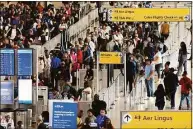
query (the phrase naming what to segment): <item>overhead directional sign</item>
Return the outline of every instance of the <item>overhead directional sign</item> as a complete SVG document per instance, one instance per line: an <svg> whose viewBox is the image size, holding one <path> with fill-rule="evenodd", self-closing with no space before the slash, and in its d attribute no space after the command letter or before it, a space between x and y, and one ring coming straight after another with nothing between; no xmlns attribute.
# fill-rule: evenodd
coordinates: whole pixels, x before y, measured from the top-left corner
<svg viewBox="0 0 193 129"><path fill-rule="evenodd" d="M191 111L169 111L150 111L152 112L143 111L145 112L135 111L124 112L126 111L122 112L121 113L121 118L122 122L121 123L121 129L148 129L165 128L170 129L168 128L179 129L189 129L193 128L191 126L192 119L191 118Z"/></svg>
<svg viewBox="0 0 193 129"><path fill-rule="evenodd" d="M121 64L122 62L122 53L120 52L100 52L99 55L99 63L102 64Z"/></svg>
<svg viewBox="0 0 193 129"><path fill-rule="evenodd" d="M108 19L114 22L134 22L138 21L145 22L158 22L162 21L175 22L186 22L190 21L191 17L190 16L190 9L188 8L115 8L108 11L109 16Z"/></svg>

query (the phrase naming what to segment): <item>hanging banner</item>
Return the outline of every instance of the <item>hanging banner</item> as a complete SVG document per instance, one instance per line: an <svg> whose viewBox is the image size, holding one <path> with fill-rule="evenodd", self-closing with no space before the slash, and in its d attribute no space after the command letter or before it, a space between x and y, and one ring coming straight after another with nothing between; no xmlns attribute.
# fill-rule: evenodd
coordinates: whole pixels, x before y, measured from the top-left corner
<svg viewBox="0 0 193 129"><path fill-rule="evenodd" d="M99 63L102 64L122 64L122 53L120 52L100 52L99 55Z"/></svg>
<svg viewBox="0 0 193 129"><path fill-rule="evenodd" d="M174 129L188 129L192 128L191 125L192 120L191 117L191 111L174 111L176 112L170 111L153 111L149 112L145 111L144 112L136 111L128 111L130 112L123 111L125 112L121 112L121 129L156 129L160 128L169 129L173 128Z"/></svg>
<svg viewBox="0 0 193 129"><path fill-rule="evenodd" d="M191 17L190 16L190 9L188 8L114 8L109 11L110 16L109 19L114 22L134 22L138 21L143 22L159 22L163 21L174 22L186 22L190 21Z"/></svg>

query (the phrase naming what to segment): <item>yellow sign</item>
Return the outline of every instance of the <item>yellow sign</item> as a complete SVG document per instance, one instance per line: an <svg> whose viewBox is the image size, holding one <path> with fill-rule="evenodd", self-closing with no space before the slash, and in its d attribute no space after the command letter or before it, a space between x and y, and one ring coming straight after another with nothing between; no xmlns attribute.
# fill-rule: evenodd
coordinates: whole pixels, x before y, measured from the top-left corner
<svg viewBox="0 0 193 129"><path fill-rule="evenodd" d="M156 112L157 111L147 112L134 112L130 111L132 112L122 112L121 116L122 121L121 128L124 129L157 129L161 128L168 129L174 128L172 129L189 129L193 128L191 126L192 119L191 118L191 111L181 111L177 112L167 111L169 112L164 111Z"/></svg>
<svg viewBox="0 0 193 129"><path fill-rule="evenodd" d="M104 64L121 64L122 62L122 53L118 52L100 52L99 59L99 63Z"/></svg>
<svg viewBox="0 0 193 129"><path fill-rule="evenodd" d="M134 22L138 21L145 22L157 22L161 21L178 22L185 22L190 21L190 9L188 8L115 8L110 11L111 17L110 16L111 21L116 22L125 22L129 21Z"/></svg>

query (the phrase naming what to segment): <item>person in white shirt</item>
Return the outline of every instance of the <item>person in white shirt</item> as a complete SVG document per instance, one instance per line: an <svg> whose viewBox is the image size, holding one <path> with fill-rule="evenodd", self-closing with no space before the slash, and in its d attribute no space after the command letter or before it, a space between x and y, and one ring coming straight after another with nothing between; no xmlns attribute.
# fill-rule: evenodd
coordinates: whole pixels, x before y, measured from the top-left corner
<svg viewBox="0 0 193 129"><path fill-rule="evenodd" d="M66 29L67 29L68 25L67 27L67 22L66 24L64 20L62 20L60 25L59 26L60 31L62 31Z"/></svg>
<svg viewBox="0 0 193 129"><path fill-rule="evenodd" d="M117 32L118 40L119 44L122 45L123 43L123 36L121 32L119 31Z"/></svg>
<svg viewBox="0 0 193 129"><path fill-rule="evenodd" d="M85 81L84 86L84 90L82 92L82 100L85 101L92 101L92 91L91 86L90 88L87 81Z"/></svg>
<svg viewBox="0 0 193 129"><path fill-rule="evenodd" d="M128 43L128 53L133 54L133 49L134 51L135 46L134 42L130 41Z"/></svg>
<svg viewBox="0 0 193 129"><path fill-rule="evenodd" d="M2 123L4 123L6 125L7 129L14 129L14 122L12 118L11 119L10 115L5 115L5 120L2 121Z"/></svg>
<svg viewBox="0 0 193 129"><path fill-rule="evenodd" d="M39 71L37 72L42 73L45 65L44 58L42 54L39 58L39 66L38 64L39 68L38 67Z"/></svg>
<svg viewBox="0 0 193 129"><path fill-rule="evenodd" d="M93 59L93 55L95 51L95 49L96 47L94 42L92 42L90 37L87 37L88 45L90 46L91 50L91 56Z"/></svg>
<svg viewBox="0 0 193 129"><path fill-rule="evenodd" d="M106 25L103 25L102 29L100 31L102 35L101 36L102 39L106 39L106 34L109 34L109 30Z"/></svg>
<svg viewBox="0 0 193 129"><path fill-rule="evenodd" d="M162 65L162 57L161 50L162 50L159 46L156 51L156 53L154 57L153 63L155 64L155 71L157 72L158 76L158 82L160 80L161 76L161 70L160 72Z"/></svg>

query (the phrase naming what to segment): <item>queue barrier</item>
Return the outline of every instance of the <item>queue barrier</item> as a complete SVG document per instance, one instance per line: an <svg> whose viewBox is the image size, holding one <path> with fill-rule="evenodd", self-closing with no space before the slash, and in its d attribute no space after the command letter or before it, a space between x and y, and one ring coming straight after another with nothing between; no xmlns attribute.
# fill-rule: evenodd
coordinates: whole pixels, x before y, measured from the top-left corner
<svg viewBox="0 0 193 129"><path fill-rule="evenodd" d="M115 104L116 101L118 100L120 91L120 81L119 81L121 74L119 74L114 80L112 84L106 89L101 90L99 93L100 100L102 100L106 102L107 106L107 111L109 111L109 110L114 108Z"/></svg>
<svg viewBox="0 0 193 129"><path fill-rule="evenodd" d="M137 107L135 106L139 107L138 110L140 110L140 107L141 109L143 104L145 107L148 107L148 104L146 100L147 100L147 89L145 83L145 79L146 78L142 77L140 78L139 78L135 85L130 94L128 94L126 98L127 100L127 104L129 108L129 110L132 110ZM163 64L168 61L175 56L176 56L177 52L176 50L171 50L173 51L170 51L162 57L163 61ZM175 62L173 63L171 62L173 67L176 66ZM157 87L153 85L153 91L157 90L154 88Z"/></svg>
<svg viewBox="0 0 193 129"><path fill-rule="evenodd" d="M99 81L99 91L96 91L96 87L95 89L97 82L97 69L93 69L94 73L94 78L92 86L95 88L93 88L94 90L94 94L96 94L103 89L105 89L107 85L107 71L106 69L102 69L100 72ZM86 69L79 69L77 72L77 82L78 82L77 86L77 90L84 87L84 78L86 74Z"/></svg>

